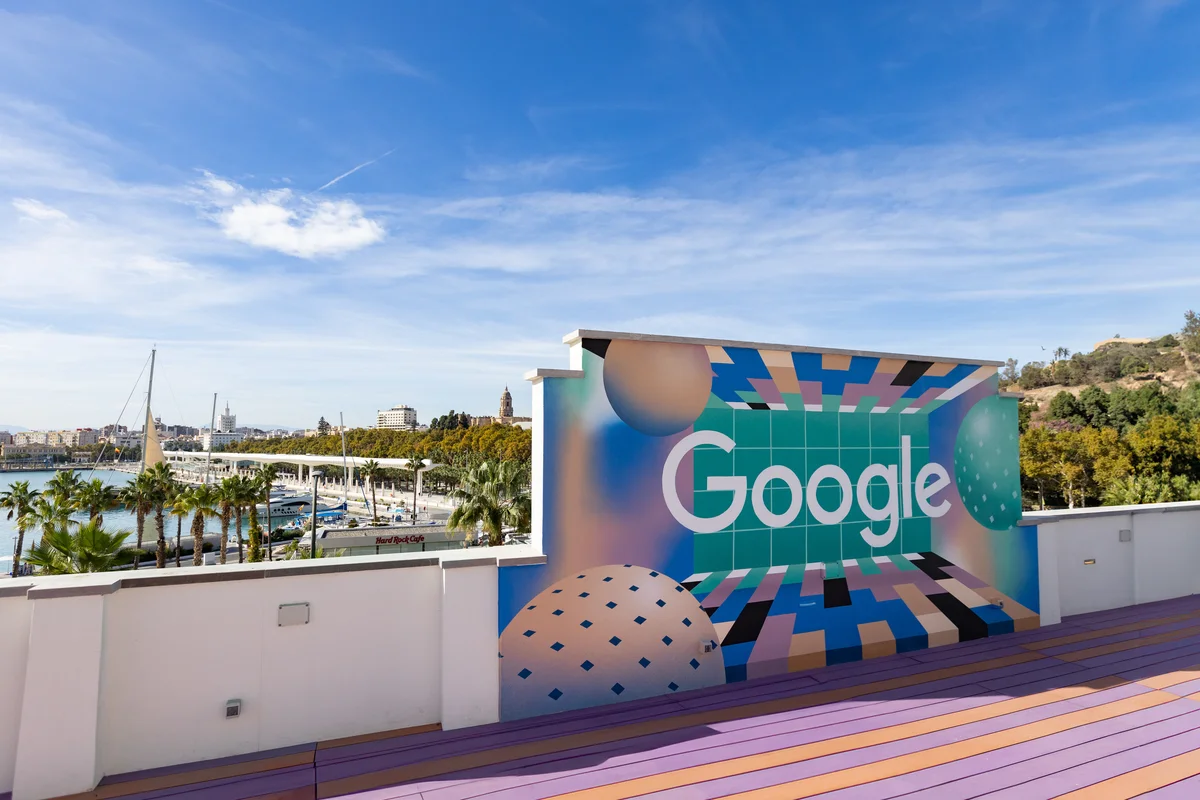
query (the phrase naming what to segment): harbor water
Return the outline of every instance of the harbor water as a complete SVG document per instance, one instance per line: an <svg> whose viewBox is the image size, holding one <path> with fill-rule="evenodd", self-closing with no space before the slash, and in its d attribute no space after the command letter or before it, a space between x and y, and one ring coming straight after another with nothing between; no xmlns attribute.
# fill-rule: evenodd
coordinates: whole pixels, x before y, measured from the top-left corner
<svg viewBox="0 0 1200 800"><path fill-rule="evenodd" d="M7 518L7 510L0 509L0 574L11 571L11 558L17 534L16 520ZM19 471L0 473L0 492L6 491L13 482L28 481L31 490L42 490L56 473L52 471ZM136 519L133 513L121 509L104 513L104 528L110 531L124 530L132 533L127 542L132 545L136 540ZM81 470L77 473L82 480L101 479L107 484L119 487L126 485L134 476L129 473L112 470ZM144 531L144 542L152 542L155 537L153 515L146 520ZM177 522L175 517L166 516L166 535L170 542L174 541ZM221 521L210 518L206 523L206 531L219 534ZM37 537L36 531L26 531L25 546L26 550ZM183 535L186 539L190 534L190 518L183 521ZM86 520L88 515L84 512L73 515L73 519ZM249 529L249 518L243 520L243 534ZM230 534L233 540L232 524ZM259 520L265 525L266 520Z"/></svg>

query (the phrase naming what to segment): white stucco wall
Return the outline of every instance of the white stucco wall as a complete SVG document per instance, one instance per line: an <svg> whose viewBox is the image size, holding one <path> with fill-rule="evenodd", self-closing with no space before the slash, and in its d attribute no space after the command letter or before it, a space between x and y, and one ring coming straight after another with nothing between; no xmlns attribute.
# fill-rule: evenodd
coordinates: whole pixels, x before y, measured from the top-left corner
<svg viewBox="0 0 1200 800"><path fill-rule="evenodd" d="M498 720L497 608L498 563L528 563L529 548L507 548L176 570L38 579L0 589L0 755L0 793L13 790L13 800L28 800L90 790L102 776L438 722L448 729ZM280 604L309 603L309 624L279 627ZM231 698L243 701L241 717L225 719L225 705Z"/></svg>
<svg viewBox="0 0 1200 800"><path fill-rule="evenodd" d="M1027 513L1021 523L1038 525L1040 593L1042 625L1053 624L1061 617L1191 595L1200 590L1200 502ZM1121 542L1122 531L1129 531L1129 541Z"/></svg>

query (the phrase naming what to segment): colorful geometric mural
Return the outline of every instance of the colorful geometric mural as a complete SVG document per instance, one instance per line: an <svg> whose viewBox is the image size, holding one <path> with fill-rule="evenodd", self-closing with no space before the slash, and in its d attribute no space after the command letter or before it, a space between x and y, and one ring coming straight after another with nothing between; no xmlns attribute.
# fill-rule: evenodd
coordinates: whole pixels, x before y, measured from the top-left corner
<svg viewBox="0 0 1200 800"><path fill-rule="evenodd" d="M1037 626L1036 535L1015 525L1020 516L1016 399L999 396L995 364L751 346L615 334L588 334L571 340L574 373L535 379L535 544L540 543L548 563L503 569L500 576L501 715L510 719L849 661Z"/></svg>

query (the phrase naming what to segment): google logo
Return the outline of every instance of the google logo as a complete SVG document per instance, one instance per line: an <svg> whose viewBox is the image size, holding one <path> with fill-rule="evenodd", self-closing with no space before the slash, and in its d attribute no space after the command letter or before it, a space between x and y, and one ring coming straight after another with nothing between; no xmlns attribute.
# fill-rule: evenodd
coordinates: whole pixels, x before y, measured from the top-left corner
<svg viewBox="0 0 1200 800"><path fill-rule="evenodd" d="M679 497L676 482L679 466L687 454L699 446L712 445L730 453L736 444L728 435L715 431L697 431L686 436L673 447L666 459L662 476L663 497L673 517L686 528L698 533L714 533L731 525L744 508L748 492L756 516L766 527L779 528L791 524L799 514L806 499L814 519L823 524L839 524L847 517L855 497L866 518L874 522L889 520L888 531L878 534L865 526L859 533L869 546L882 547L890 543L898 533L900 517L913 517L913 502L925 516L936 518L945 515L951 506L948 499L934 503L936 495L950 484L949 472L939 463L931 462L923 466L912 480L910 436L902 436L901 464L870 464L863 470L854 487L849 476L841 467L831 464L820 466L809 476L806 490L796 473L784 466L774 464L761 471L750 486L745 476L711 476L707 478L707 491L732 491L733 499L728 509L713 517L698 517L685 508ZM791 504L783 513L774 513L768 509L764 497L766 488L772 480L781 480L791 491ZM817 489L824 481L833 481L841 487L841 502L836 508L826 509L818 502ZM873 480L882 482L888 489L886 502L880 507L870 503L869 486Z"/></svg>

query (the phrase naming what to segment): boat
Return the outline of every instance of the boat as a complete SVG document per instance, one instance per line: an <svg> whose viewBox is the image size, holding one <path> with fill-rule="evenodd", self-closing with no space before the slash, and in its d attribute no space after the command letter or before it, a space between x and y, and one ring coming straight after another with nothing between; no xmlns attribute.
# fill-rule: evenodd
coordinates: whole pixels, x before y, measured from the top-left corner
<svg viewBox="0 0 1200 800"><path fill-rule="evenodd" d="M294 517L309 514L311 507L311 497L306 494L299 494L273 493L270 497L270 514L272 518L281 517ZM318 516L336 509L345 510L345 503L335 506L330 506L317 502ZM267 504L261 502L257 507L257 513L261 519L267 516Z"/></svg>

